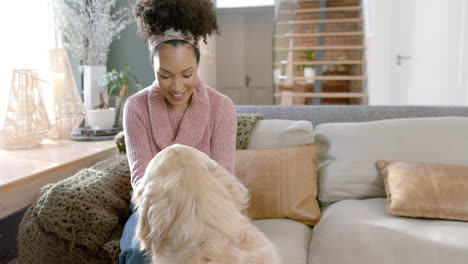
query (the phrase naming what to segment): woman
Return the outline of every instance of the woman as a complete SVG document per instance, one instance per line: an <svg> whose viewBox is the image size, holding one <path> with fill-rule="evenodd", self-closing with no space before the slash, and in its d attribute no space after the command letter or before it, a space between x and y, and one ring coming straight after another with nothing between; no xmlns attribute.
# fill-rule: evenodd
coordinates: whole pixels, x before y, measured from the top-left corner
<svg viewBox="0 0 468 264"><path fill-rule="evenodd" d="M127 99L124 109L124 127L128 158L131 171L131 183L134 188L143 176L147 165L158 152L175 143L191 146L203 152L233 173L235 160L236 120L235 107L229 98L204 84L198 77L197 73L200 57L198 42L202 38L206 43L206 37L214 32L218 32L215 10L210 0L138 0L133 7L137 22L139 32L150 48L151 59L157 82ZM134 211L126 224L120 243L121 247L120 263L144 263L144 252L139 252L139 242L135 236L135 229L138 219Z"/></svg>

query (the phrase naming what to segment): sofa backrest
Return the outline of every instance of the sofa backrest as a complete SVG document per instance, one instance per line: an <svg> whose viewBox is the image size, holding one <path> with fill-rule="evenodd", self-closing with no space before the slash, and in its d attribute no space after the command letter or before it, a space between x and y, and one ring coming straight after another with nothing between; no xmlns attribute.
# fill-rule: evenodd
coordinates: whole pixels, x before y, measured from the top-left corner
<svg viewBox="0 0 468 264"><path fill-rule="evenodd" d="M312 122L313 130L309 129L314 135L314 140L320 144L320 150L317 162L318 167L318 187L319 199L322 205L327 205L344 199L361 199L379 197L385 197L385 191L382 178L376 166L376 160L401 160L455 164L468 166L466 155L468 143L465 133L468 129L468 107L428 106L265 106L236 106L238 113L260 113L267 119L306 120ZM260 136L267 137L268 133L263 132Z"/></svg>
<svg viewBox="0 0 468 264"><path fill-rule="evenodd" d="M266 119L306 120L311 121L314 127L322 123L343 122L363 122L386 119L402 118L421 117L459 116L468 116L468 107L460 106L361 106L357 105L353 106L317 106L313 105L299 106L263 105L236 105L236 109L238 113L261 113Z"/></svg>
<svg viewBox="0 0 468 264"><path fill-rule="evenodd" d="M433 163L454 164L468 166L468 138L465 133L468 129L468 117L426 117L424 118L415 118L393 119L365 122L324 123L315 127L315 141L321 145L317 161L318 165L319 199L322 204L328 204L347 199L361 199L381 197L385 197L386 195L383 179L376 165L377 160L391 160Z"/></svg>

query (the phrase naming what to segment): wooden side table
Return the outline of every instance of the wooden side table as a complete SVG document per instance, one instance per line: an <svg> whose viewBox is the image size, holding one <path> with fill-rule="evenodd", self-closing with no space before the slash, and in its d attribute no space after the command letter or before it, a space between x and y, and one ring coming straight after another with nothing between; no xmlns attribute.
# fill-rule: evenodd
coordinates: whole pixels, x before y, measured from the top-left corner
<svg viewBox="0 0 468 264"><path fill-rule="evenodd" d="M44 139L41 146L37 148L24 150L6 150L0 149L0 219L1 219L33 203L36 199L41 188L48 183L53 183L68 177L72 175L79 170L90 166L100 161L115 155L117 151L114 141L112 140L92 142L81 142L66 140Z"/></svg>

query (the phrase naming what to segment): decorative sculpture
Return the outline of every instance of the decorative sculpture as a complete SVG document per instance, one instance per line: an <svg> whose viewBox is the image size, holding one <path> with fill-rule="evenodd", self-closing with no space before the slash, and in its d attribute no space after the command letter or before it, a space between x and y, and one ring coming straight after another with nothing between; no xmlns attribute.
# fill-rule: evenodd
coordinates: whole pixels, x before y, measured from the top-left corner
<svg viewBox="0 0 468 264"><path fill-rule="evenodd" d="M31 148L40 145L42 140L46 135L49 129L49 121L45 107L41 91L40 80L36 71L29 69L20 70L20 68L13 71L12 83L7 104L7 108L3 124L0 124L0 147L6 149L12 149Z"/></svg>
<svg viewBox="0 0 468 264"><path fill-rule="evenodd" d="M79 127L85 117L86 112L77 87L75 81L67 53L65 49L55 49L50 51L51 73L53 91L55 103L55 115L56 125L58 132L58 137L62 139L69 139L71 131L75 128Z"/></svg>

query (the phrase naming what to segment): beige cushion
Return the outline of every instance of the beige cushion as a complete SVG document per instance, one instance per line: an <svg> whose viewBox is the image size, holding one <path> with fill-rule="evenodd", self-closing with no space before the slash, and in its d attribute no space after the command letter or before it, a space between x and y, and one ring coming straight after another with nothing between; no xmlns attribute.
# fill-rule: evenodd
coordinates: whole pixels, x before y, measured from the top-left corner
<svg viewBox="0 0 468 264"><path fill-rule="evenodd" d="M318 152L318 143L310 143L310 144L294 147L277 149L261 150L236 150L236 159L235 174L247 188L250 194L250 205L247 209L247 214L253 219L286 218L297 220L309 225L314 225L320 218L320 211L318 203L316 199L317 193L316 159Z"/></svg>
<svg viewBox="0 0 468 264"><path fill-rule="evenodd" d="M301 121L283 120L269 119L267 120L262 120L258 121L250 136L247 149L272 149L296 146L314 142L314 137L312 124L308 121Z"/></svg>
<svg viewBox="0 0 468 264"><path fill-rule="evenodd" d="M252 222L276 245L282 258L284 264L307 264L307 261L309 245L312 235L312 230L310 227L299 222L287 219L268 219L264 220L256 220Z"/></svg>
<svg viewBox="0 0 468 264"><path fill-rule="evenodd" d="M377 164L383 176L386 189L387 199L387 212L391 214L412 217L417 217L447 219L468 221L468 166L431 163L426 163L402 161L378 161Z"/></svg>
<svg viewBox="0 0 468 264"><path fill-rule="evenodd" d="M331 123L318 125L315 129L315 140L320 143L320 149L318 163L319 200L324 203L329 203L346 199L359 199L377 197L385 197L385 192L383 180L375 164L376 160L409 160L423 162L435 162L451 164L468 165L468 118L460 117L440 117L438 118L416 118L387 120L359 123Z"/></svg>
<svg viewBox="0 0 468 264"><path fill-rule="evenodd" d="M381 198L362 200L346 200L335 203L323 210L323 216L320 222L314 227L313 236L310 244L309 259L309 264L343 263L376 264L394 264L398 263L413 264L438 264L443 263L458 264L467 263L468 257L468 226L466 222L442 220L433 220L399 217L390 215L385 212L386 198Z"/></svg>

